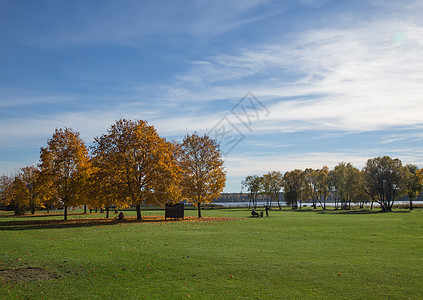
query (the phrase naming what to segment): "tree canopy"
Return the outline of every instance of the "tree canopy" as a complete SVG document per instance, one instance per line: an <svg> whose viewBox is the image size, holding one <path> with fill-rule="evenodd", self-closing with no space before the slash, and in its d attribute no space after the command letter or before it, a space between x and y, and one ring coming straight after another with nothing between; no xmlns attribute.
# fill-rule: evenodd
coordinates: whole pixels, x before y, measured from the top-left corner
<svg viewBox="0 0 423 300"><path fill-rule="evenodd" d="M64 207L64 218L67 219L67 210L68 206L74 206L84 202L83 195L84 184L88 176L90 167L89 164L88 150L84 143L77 132L69 128L63 129L56 129L51 139L48 140L47 147L41 149L40 162L41 160L40 168L43 175L46 179L52 183L50 186L54 191L59 201Z"/></svg>
<svg viewBox="0 0 423 300"><path fill-rule="evenodd" d="M181 184L183 197L189 201L197 205L198 211L198 217L201 217L201 203L209 203L219 196L225 186L226 176L223 159L218 145L216 141L212 139L207 135L200 136L195 133L190 135L186 135L179 149L180 164L182 171L182 179Z"/></svg>
<svg viewBox="0 0 423 300"><path fill-rule="evenodd" d="M109 128L106 134L95 138L93 149L95 172L96 179L94 184L100 189L99 199L101 204L135 204L137 212L137 219L141 219L140 205L145 204L154 204L162 207L167 202L178 201L180 193L179 184L181 172L176 160L174 145L159 136L154 128L145 121L132 121L123 119L118 121ZM116 202L107 202L110 197L114 197Z"/></svg>

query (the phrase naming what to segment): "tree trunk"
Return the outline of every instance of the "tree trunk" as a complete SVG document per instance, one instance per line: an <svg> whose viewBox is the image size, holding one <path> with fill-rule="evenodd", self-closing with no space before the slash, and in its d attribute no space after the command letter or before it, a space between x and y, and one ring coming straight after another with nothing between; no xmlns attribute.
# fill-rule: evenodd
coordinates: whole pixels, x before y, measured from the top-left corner
<svg viewBox="0 0 423 300"><path fill-rule="evenodd" d="M85 203L84 208L84 214L88 213L87 212L87 207Z"/></svg>
<svg viewBox="0 0 423 300"><path fill-rule="evenodd" d="M32 201L30 202L31 214L35 214L36 207L35 202L36 201Z"/></svg>
<svg viewBox="0 0 423 300"><path fill-rule="evenodd" d="M202 217L201 214L201 203L199 202L197 202L198 210L198 217L201 218Z"/></svg>
<svg viewBox="0 0 423 300"><path fill-rule="evenodd" d="M140 206L140 204L137 204L136 206L137 216L137 220L142 220Z"/></svg>
<svg viewBox="0 0 423 300"><path fill-rule="evenodd" d="M409 199L410 205L410 210L413 210L413 204L411 196Z"/></svg>
<svg viewBox="0 0 423 300"><path fill-rule="evenodd" d="M65 205L64 208L64 220L67 220L67 205Z"/></svg>
<svg viewBox="0 0 423 300"><path fill-rule="evenodd" d="M109 206L106 206L106 218L109 218Z"/></svg>

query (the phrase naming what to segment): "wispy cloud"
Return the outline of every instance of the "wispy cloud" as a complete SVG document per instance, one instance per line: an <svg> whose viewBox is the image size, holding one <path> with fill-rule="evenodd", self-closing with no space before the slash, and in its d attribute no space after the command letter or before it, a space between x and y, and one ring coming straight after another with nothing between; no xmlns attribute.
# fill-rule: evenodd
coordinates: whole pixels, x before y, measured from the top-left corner
<svg viewBox="0 0 423 300"><path fill-rule="evenodd" d="M62 94L1 91L0 107L6 112L0 121L0 139L8 142L0 148L43 145L55 128L67 126L79 131L86 142L90 143L93 137L103 133L118 118L145 119L155 126L162 136L179 139L187 132L205 132L216 124L250 90L270 111L270 115L254 123L253 132L227 158L228 175L234 178L254 173L259 174L276 169L283 171L296 168L333 166L342 161L349 161L361 168L371 156L388 154L412 163L423 164L423 154L420 150L423 104L423 5L418 1L397 2L374 1L372 5L380 6L381 10L365 18L360 15L343 15L324 25L308 27L305 31L285 33L269 31L267 36L226 47L217 47L203 54L185 55L184 72L179 68L172 69L160 83L134 82L138 76L119 78L113 71L106 73L96 66L88 70L70 67L65 72L92 93L86 95L82 89L71 95ZM116 2L107 0L104 6L93 5L69 4L72 9L68 14L49 15L51 24L43 30L16 35L23 43L40 46L60 52L60 48L72 46L83 47L106 44L144 47L146 39L155 43L167 43L169 39L175 39L186 48L184 41L193 39L210 43L219 35L245 27L286 9L283 5L269 0L229 1L191 1L186 5L176 2L168 2L164 5L135 1ZM342 141L343 135L371 131L380 133L372 145L360 145L359 150L339 148L331 149L320 144L312 150L299 147L295 139L282 140L289 133L297 133L299 139L312 132L324 139ZM31 107L75 101L76 105L24 114L16 113L21 107L30 111ZM303 0L302 4L311 9L326 5L327 0ZM104 82L115 86L107 91L98 89ZM0 162L0 166L13 166L11 162ZM241 126L240 122L233 118L235 126ZM411 141L410 147L404 146Z"/></svg>
<svg viewBox="0 0 423 300"><path fill-rule="evenodd" d="M356 131L381 130L395 126L411 126L422 123L421 114L423 108L423 26L405 21L401 22L396 20L389 22L365 22L349 29L319 29L306 32L290 43L278 43L259 47L255 50L245 50L234 56L224 55L213 57L206 61L194 62L191 71L177 78L187 85L208 86L211 95L215 89L222 97L233 97L232 88L250 90L267 103L272 113L270 117L282 130L293 130L291 124L297 125L295 121L303 123L297 130L312 129ZM249 76L255 79L249 81Z"/></svg>
<svg viewBox="0 0 423 300"><path fill-rule="evenodd" d="M101 6L97 5L88 5L85 1L69 4L70 15L60 15L61 19L50 20L57 25L43 33L25 37L25 43L29 43L44 47L63 46L74 46L102 44L118 44L138 47L143 45L140 41L154 37L157 43L157 36L181 36L205 40L264 18L279 11L274 9L258 14L253 9L266 5L272 0L225 1L221 0L183 1L172 2L159 0L153 3L142 1L125 0L120 2L110 1L104 1ZM283 6L279 9L283 11Z"/></svg>
<svg viewBox="0 0 423 300"><path fill-rule="evenodd" d="M353 152L349 153L345 152L340 153L328 152L296 152L296 153L272 155L248 156L229 157L226 161L229 176L245 176L249 174L263 174L270 171L275 170L283 172L295 169L316 168L320 168L326 165L331 168L340 162L345 161L353 163L356 167L362 167L368 158L367 153L361 153Z"/></svg>
<svg viewBox="0 0 423 300"><path fill-rule="evenodd" d="M384 155L390 155L396 158L400 158L404 164L411 163L419 165L423 165L423 150L418 150L414 149L410 151L408 148L387 150L382 148L375 148L360 151L354 150L338 152L333 152L325 151L285 153L268 155L241 155L228 157L225 162L228 170L228 176L233 177L240 177L255 174L260 175L275 170L283 172L289 171L295 169L299 169L312 168L317 169L326 166L332 168L341 162L350 162L356 167L360 169L364 167L368 159L374 157Z"/></svg>
<svg viewBox="0 0 423 300"><path fill-rule="evenodd" d="M4 108L21 107L27 107L48 104L69 102L76 99L74 97L58 94L53 94L47 95L43 93L31 93L18 91L2 90L0 93L2 96L0 100L0 107Z"/></svg>

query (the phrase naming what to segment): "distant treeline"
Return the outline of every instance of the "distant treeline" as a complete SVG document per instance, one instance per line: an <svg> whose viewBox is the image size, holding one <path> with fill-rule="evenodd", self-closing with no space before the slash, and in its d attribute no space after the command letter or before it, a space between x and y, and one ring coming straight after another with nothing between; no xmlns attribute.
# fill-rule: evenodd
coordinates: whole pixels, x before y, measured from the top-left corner
<svg viewBox="0 0 423 300"><path fill-rule="evenodd" d="M357 204L362 207L369 202L372 208L374 203L379 204L383 211L390 211L396 201L400 201L408 197L410 209L414 208L412 203L423 191L423 170L412 164L403 165L400 159L384 156L369 159L361 170L355 167L351 163L341 162L331 170L326 165L319 169L306 168L305 170L297 169L285 172L275 171L269 172L261 176L255 175L249 175L241 182L242 188L247 190L249 194L233 195L235 199L245 199L245 195L247 195L248 203L256 207L258 201L262 201L265 194L269 198L281 208L281 196L285 203L294 209L301 208L303 203L311 202L315 209L318 205L326 209L326 202L335 202L335 208L350 209L352 203Z"/></svg>

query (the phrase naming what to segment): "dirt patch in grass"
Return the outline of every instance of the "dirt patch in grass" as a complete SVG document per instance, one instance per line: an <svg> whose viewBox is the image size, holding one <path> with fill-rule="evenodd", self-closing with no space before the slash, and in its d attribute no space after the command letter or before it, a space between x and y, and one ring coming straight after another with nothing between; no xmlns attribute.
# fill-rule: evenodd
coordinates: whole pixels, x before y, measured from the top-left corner
<svg viewBox="0 0 423 300"><path fill-rule="evenodd" d="M48 271L42 268L36 267L28 267L24 268L12 269L4 270L0 270L0 280L6 282L17 282L38 281L43 281L52 279L56 279L60 277L58 274Z"/></svg>

